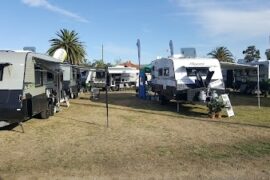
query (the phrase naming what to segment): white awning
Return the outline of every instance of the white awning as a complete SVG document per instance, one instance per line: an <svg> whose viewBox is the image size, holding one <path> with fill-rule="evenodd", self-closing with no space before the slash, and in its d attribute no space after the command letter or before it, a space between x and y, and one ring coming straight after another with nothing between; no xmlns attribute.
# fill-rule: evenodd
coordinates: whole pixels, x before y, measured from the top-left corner
<svg viewBox="0 0 270 180"><path fill-rule="evenodd" d="M256 65L240 64L236 63L224 62L220 62L221 69L232 70L247 69L257 69L257 66Z"/></svg>

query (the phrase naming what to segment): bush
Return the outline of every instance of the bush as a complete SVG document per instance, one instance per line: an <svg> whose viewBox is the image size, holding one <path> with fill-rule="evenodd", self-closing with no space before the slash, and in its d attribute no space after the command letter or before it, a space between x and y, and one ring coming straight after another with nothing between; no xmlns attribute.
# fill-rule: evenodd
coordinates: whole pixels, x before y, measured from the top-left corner
<svg viewBox="0 0 270 180"><path fill-rule="evenodd" d="M212 98L208 103L207 105L209 112L209 114L212 114L217 113L222 111L222 107L223 108L225 107L223 102L221 98L217 97L216 98Z"/></svg>
<svg viewBox="0 0 270 180"><path fill-rule="evenodd" d="M268 96L270 89L270 80L263 80L260 84L260 88L262 92L263 92L265 96Z"/></svg>

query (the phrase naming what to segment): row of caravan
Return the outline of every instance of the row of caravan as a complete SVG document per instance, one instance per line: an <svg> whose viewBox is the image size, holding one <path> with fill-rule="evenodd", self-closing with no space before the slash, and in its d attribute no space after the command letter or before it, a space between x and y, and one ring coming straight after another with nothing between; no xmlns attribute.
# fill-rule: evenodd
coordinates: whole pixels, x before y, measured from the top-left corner
<svg viewBox="0 0 270 180"><path fill-rule="evenodd" d="M122 88L127 87L125 88L135 87L138 80L139 70L135 68L131 67L117 66L113 67L108 67L107 83L111 90L118 90ZM106 82L106 73L105 69L81 68L81 85L84 87L88 87L89 89L92 87L101 88L105 88Z"/></svg>
<svg viewBox="0 0 270 180"><path fill-rule="evenodd" d="M95 69L87 67L81 67L64 63L60 60L47 55L24 51L17 52L15 51L0 51L0 128L14 123L18 123L28 119L34 116L38 116L43 119L46 119L58 112L60 107L60 103L64 102L69 98L77 98L80 92L87 84L93 87L101 88L105 88L106 80L106 73L104 69ZM110 83L109 85L112 90L119 90L122 86L129 87L135 86L138 79L139 70L135 68L121 67L109 67L109 72L108 76Z"/></svg>
<svg viewBox="0 0 270 180"><path fill-rule="evenodd" d="M105 88L107 84L113 90L117 90L124 88L135 87L139 82L139 70L135 68L119 66L113 67L109 67L107 72L103 69L95 69L88 67L81 67L63 63L61 61L50 56L29 52L0 51L0 127L26 120L38 114L41 118L47 118L59 110L60 103L66 100L67 95L71 98L76 98L82 88L89 88L93 87L100 88ZM151 81L147 80L153 92L159 95L161 101L167 101L172 99L194 101L202 91L206 91L210 89L218 91L223 91L225 89L219 61L217 59L195 58L188 58L174 56L167 58L161 58L154 60L151 64Z"/></svg>
<svg viewBox="0 0 270 180"><path fill-rule="evenodd" d="M37 115L45 119L52 115L59 110L60 103L65 100L66 96L74 97L78 96L78 87L77 85L79 69L68 64L61 63L61 61L50 56L29 52L0 51L0 127L6 126L13 123L17 123L25 120Z"/></svg>

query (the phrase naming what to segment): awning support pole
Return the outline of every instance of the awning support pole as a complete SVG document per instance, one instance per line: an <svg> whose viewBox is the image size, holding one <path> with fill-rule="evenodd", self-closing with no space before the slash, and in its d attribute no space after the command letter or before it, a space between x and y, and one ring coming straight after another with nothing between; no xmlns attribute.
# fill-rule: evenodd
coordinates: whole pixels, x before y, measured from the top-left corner
<svg viewBox="0 0 270 180"><path fill-rule="evenodd" d="M260 96L260 79L259 74L260 76L260 69L258 64L257 67L257 91L258 105L259 109L261 107Z"/></svg>

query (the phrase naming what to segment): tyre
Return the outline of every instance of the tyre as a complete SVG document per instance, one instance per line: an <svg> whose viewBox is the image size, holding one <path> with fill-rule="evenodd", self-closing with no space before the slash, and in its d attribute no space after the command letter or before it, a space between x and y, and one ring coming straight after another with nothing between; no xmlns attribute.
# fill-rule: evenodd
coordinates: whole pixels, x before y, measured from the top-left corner
<svg viewBox="0 0 270 180"><path fill-rule="evenodd" d="M167 104L168 102L168 101L164 95L160 95L159 98L160 104L163 105Z"/></svg>
<svg viewBox="0 0 270 180"><path fill-rule="evenodd" d="M74 98L75 99L77 99L79 97L79 93L77 93L79 92L75 93Z"/></svg>
<svg viewBox="0 0 270 180"><path fill-rule="evenodd" d="M55 106L53 104L49 104L49 110L50 116L54 116L55 112Z"/></svg>
<svg viewBox="0 0 270 180"><path fill-rule="evenodd" d="M48 109L45 110L40 113L40 118L43 119L48 119L50 115L50 110Z"/></svg>

